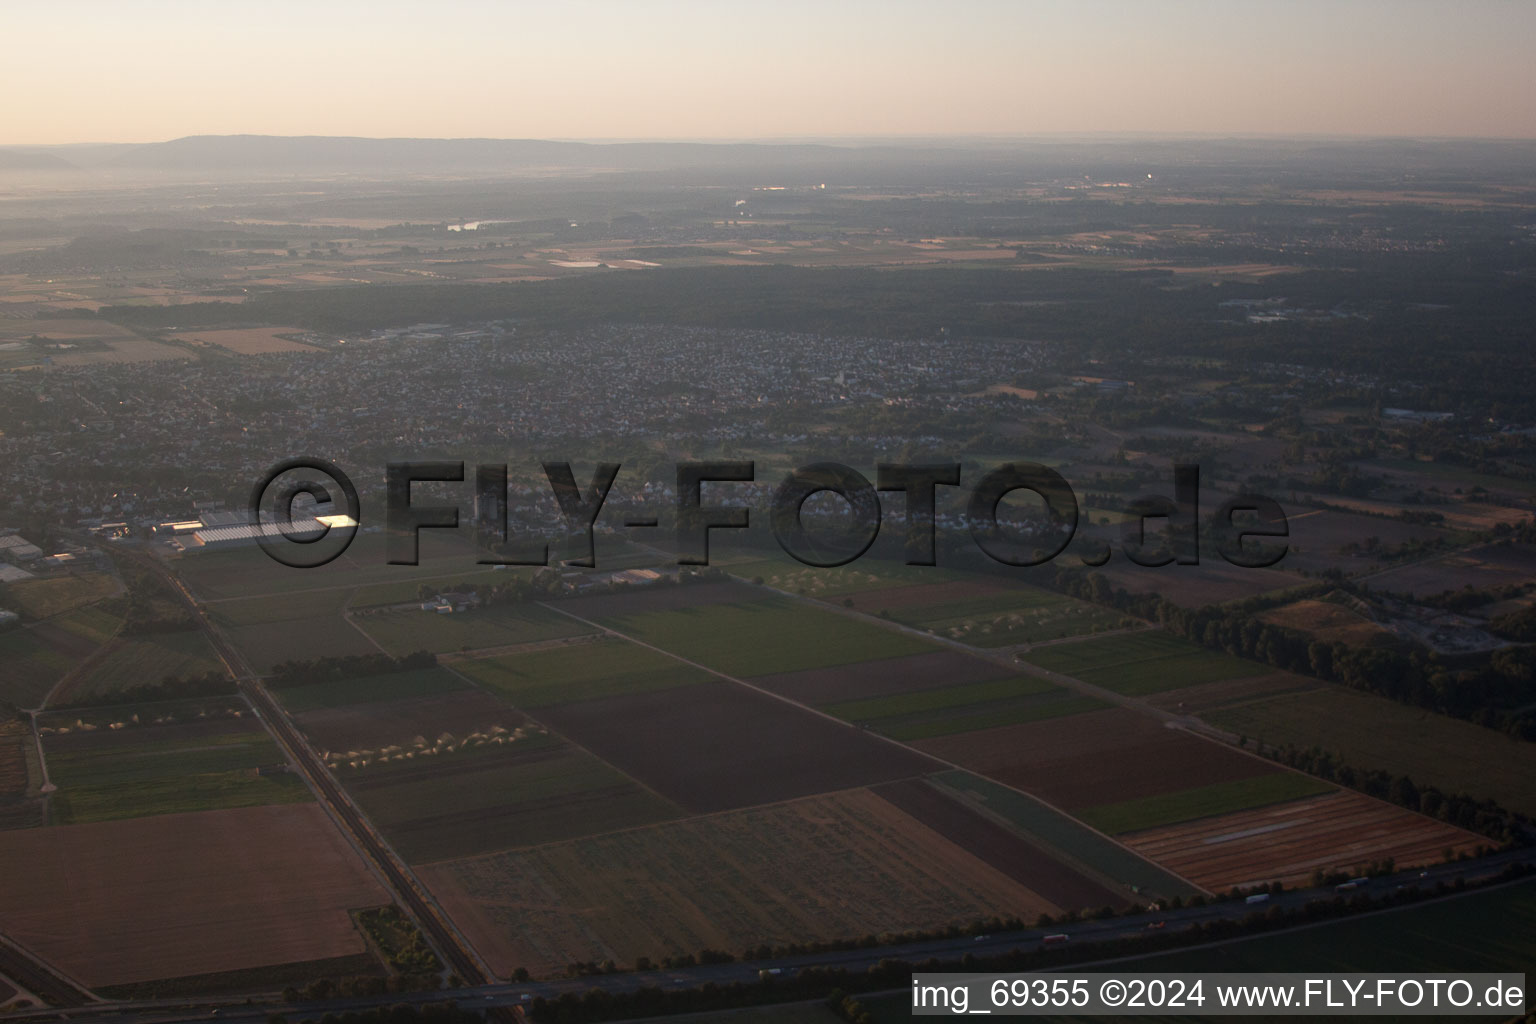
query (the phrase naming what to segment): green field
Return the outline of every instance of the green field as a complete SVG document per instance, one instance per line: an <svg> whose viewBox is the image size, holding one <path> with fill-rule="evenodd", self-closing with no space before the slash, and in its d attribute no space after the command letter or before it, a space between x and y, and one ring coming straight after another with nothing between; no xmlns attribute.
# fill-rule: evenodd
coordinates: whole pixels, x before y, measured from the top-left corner
<svg viewBox="0 0 1536 1024"><path fill-rule="evenodd" d="M1151 895L1166 897L1196 895L1201 890L1122 846L1028 796L988 779L956 769L933 776L932 781L955 793L962 799L1042 845L1063 854L1065 858L1114 883L1136 887Z"/></svg>
<svg viewBox="0 0 1536 1024"><path fill-rule="evenodd" d="M18 707L35 707L45 698L54 685L70 667L73 662L71 658L37 639L31 630L15 628L0 635L0 663L4 668L0 675L0 700Z"/></svg>
<svg viewBox="0 0 1536 1024"><path fill-rule="evenodd" d="M802 670L928 652L935 647L920 639L788 598L767 596L759 600L608 617L603 623L616 630L729 675L744 677Z"/></svg>
<svg viewBox="0 0 1536 1024"><path fill-rule="evenodd" d="M85 640L98 644L106 642L117 634L123 622L123 617L100 607L79 607L50 619L49 625L57 627Z"/></svg>
<svg viewBox="0 0 1536 1024"><path fill-rule="evenodd" d="M256 546L191 552L174 561L174 570L201 600L287 594L324 588L349 588L393 581L445 577L456 578L485 569L476 563L480 555L468 542L450 531L421 531L421 563L415 566L388 565L384 536L380 534L359 534L341 558L319 568L299 570L278 563Z"/></svg>
<svg viewBox="0 0 1536 1024"><path fill-rule="evenodd" d="M429 669L356 677L321 683L272 689L286 709L295 714L310 711L383 701L429 696L464 689L468 684L452 673L439 667Z"/></svg>
<svg viewBox="0 0 1536 1024"><path fill-rule="evenodd" d="M1536 816L1536 746L1470 723L1332 685L1321 685L1314 689L1277 695L1203 715L1213 724L1274 746L1321 747L1355 769L1374 769L1411 776L1416 783L1495 800L1512 810Z"/></svg>
<svg viewBox="0 0 1536 1024"><path fill-rule="evenodd" d="M349 589L337 589L233 600L220 600L207 605L208 614L219 625L234 628L259 624L303 619L326 618L338 618L346 607Z"/></svg>
<svg viewBox="0 0 1536 1024"><path fill-rule="evenodd" d="M122 585L115 576L105 573L85 573L48 579L27 580L10 584L6 589L7 601L12 608L34 619L47 618L119 593Z"/></svg>
<svg viewBox="0 0 1536 1024"><path fill-rule="evenodd" d="M708 682L719 677L649 649L617 639L497 657L455 662L455 670L496 692L521 709L529 709Z"/></svg>
<svg viewBox="0 0 1536 1024"><path fill-rule="evenodd" d="M44 740L50 779L60 788L50 799L50 814L53 824L69 824L171 813L310 800L310 793L298 776L287 773L258 778L254 770L259 765L281 764L284 758L264 730L169 741L153 739L154 728L137 727L122 730L91 750L62 752L48 750L48 738Z"/></svg>
<svg viewBox="0 0 1536 1024"><path fill-rule="evenodd" d="M353 622L390 653L398 656L421 650L443 653L498 647L568 637L593 632L593 628L535 603L516 603L444 614L416 609L383 611L355 616Z"/></svg>
<svg viewBox="0 0 1536 1024"><path fill-rule="evenodd" d="M347 605L352 608L367 608L421 602L421 591L424 586L433 594L464 589L468 586L507 583L517 574L529 576L533 570L515 569L496 570L488 566L481 566L474 570L440 579L409 579L363 586L352 591Z"/></svg>
<svg viewBox="0 0 1536 1024"><path fill-rule="evenodd" d="M434 759L430 766L410 761L339 772L339 778L407 862L418 864L589 835L679 818L683 811L595 757L547 735L536 734L504 747L481 748ZM550 756L530 761L519 755L548 748Z"/></svg>
<svg viewBox="0 0 1536 1024"><path fill-rule="evenodd" d="M72 697L93 697L140 686L158 684L169 675L184 678L222 671L222 666L201 631L182 632L147 635L130 640L104 656L82 679L68 687Z"/></svg>
<svg viewBox="0 0 1536 1024"><path fill-rule="evenodd" d="M1024 655L1027 660L1041 667L1130 696L1144 695L1199 684L1266 674L1274 670L1260 664L1213 652L1158 631L1148 631L1044 647Z"/></svg>
<svg viewBox="0 0 1536 1024"><path fill-rule="evenodd" d="M1337 787L1318 779L1295 772L1283 771L1244 779L1233 780L1122 802L1091 807L1073 812L1084 822L1108 834L1120 834L1285 802L1335 791Z"/></svg>
<svg viewBox="0 0 1536 1024"><path fill-rule="evenodd" d="M922 739L1074 714L1107 706L1101 701L1080 695L1033 676L1018 676L828 705L821 710L900 740Z"/></svg>

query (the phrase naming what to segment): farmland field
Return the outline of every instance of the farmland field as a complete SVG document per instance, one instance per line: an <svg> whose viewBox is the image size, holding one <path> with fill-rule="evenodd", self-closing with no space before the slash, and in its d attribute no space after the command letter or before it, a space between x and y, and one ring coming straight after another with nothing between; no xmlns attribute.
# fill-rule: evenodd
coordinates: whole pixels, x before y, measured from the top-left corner
<svg viewBox="0 0 1536 1024"><path fill-rule="evenodd" d="M933 566L908 566L901 562L865 557L850 565L831 569L810 567L785 556L729 564L724 566L731 574L747 581L761 577L766 585L784 591L827 599L910 586L919 587L957 578L962 574ZM860 607L876 607L860 599Z"/></svg>
<svg viewBox="0 0 1536 1024"><path fill-rule="evenodd" d="M1061 719L999 727L915 742L916 748L1018 788L1068 810L1152 797L1205 785L1279 772L1273 764L1183 731L1169 728L1150 716L1125 708L1110 708Z"/></svg>
<svg viewBox="0 0 1536 1024"><path fill-rule="evenodd" d="M389 897L320 810L313 804L224 810L0 833L0 925L5 932L92 987L364 953L365 947L346 911L389 902Z"/></svg>
<svg viewBox="0 0 1536 1024"><path fill-rule="evenodd" d="M713 682L548 707L537 712L538 719L692 813L705 813L922 775L938 767L930 758L734 683Z"/></svg>
<svg viewBox="0 0 1536 1024"><path fill-rule="evenodd" d="M768 596L758 599L663 611L608 615L598 620L611 628L724 673L739 677L768 675L931 651L933 646L916 638L784 597Z"/></svg>
<svg viewBox="0 0 1536 1024"><path fill-rule="evenodd" d="M955 798L952 791L918 778L872 786L871 791L992 867L1065 909L1096 910L1105 906L1124 907L1128 902L1128 892L1099 882L1051 856L1048 850L1025 841L1017 832L979 813L970 805Z"/></svg>
<svg viewBox="0 0 1536 1024"><path fill-rule="evenodd" d="M1158 631L1149 631L1045 647L1023 655L1032 664L1129 696L1138 696L1195 684L1259 675L1271 671L1260 664L1209 651Z"/></svg>
<svg viewBox="0 0 1536 1024"><path fill-rule="evenodd" d="M398 656L422 650L438 653L496 647L567 637L594 632L592 627L533 603L519 603L494 606L444 614L416 609L370 612L354 616L353 622L389 653Z"/></svg>
<svg viewBox="0 0 1536 1024"><path fill-rule="evenodd" d="M1421 597L1459 590L1465 587L1483 588L1528 582L1536 573L1536 549L1529 545L1495 544L1447 555L1439 559L1401 567L1370 577L1368 586L1377 591Z"/></svg>
<svg viewBox="0 0 1536 1024"><path fill-rule="evenodd" d="M212 345L224 348L239 355L252 355L276 352L313 351L312 347L278 336L303 333L296 328L290 327L270 327L266 328L209 330L182 332L177 338L198 345Z"/></svg>
<svg viewBox="0 0 1536 1024"><path fill-rule="evenodd" d="M1122 845L1097 833L1073 818L1054 810L1026 795L965 771L948 771L932 777L930 781L946 788L984 813L995 817L1040 845L1047 847L1071 864L1079 864L1092 874L1123 886L1136 886L1150 894L1167 897L1194 895L1200 891L1196 886L1135 854Z"/></svg>
<svg viewBox="0 0 1536 1024"><path fill-rule="evenodd" d="M355 705L318 706L293 717L320 751L377 750L390 745L412 745L416 739L435 740L446 734L458 738L474 733L493 734L496 729L510 731L524 724L524 717L491 694L467 687L447 673L439 673L460 686L439 688L396 697L379 696ZM377 681L390 682L390 676L380 676ZM439 672L428 672L419 675L435 677ZM301 693L310 686L286 692ZM418 673L397 673L412 677Z"/></svg>
<svg viewBox="0 0 1536 1024"><path fill-rule="evenodd" d="M82 607L121 592L122 586L116 577L107 573L93 572L47 579L28 580L11 584L6 589L8 603L17 610L35 619L47 618L75 608Z"/></svg>
<svg viewBox="0 0 1536 1024"><path fill-rule="evenodd" d="M1125 835L1122 840L1139 853L1214 891L1277 881L1293 886L1309 882L1313 872L1354 869L1374 860L1393 858L1400 869L1440 862L1445 850L1470 852L1489 843L1487 839L1354 792L1340 790L1330 794Z"/></svg>
<svg viewBox="0 0 1536 1024"><path fill-rule="evenodd" d="M392 701L448 693L465 688L467 684L457 676L441 668L436 667L428 669L396 672L381 675L351 677L332 681L272 689L284 706L292 713L309 712L325 708L338 708L377 701Z"/></svg>
<svg viewBox="0 0 1536 1024"><path fill-rule="evenodd" d="M1513 810L1536 815L1536 795L1530 783L1536 776L1536 747L1468 722L1322 683L1314 688L1260 699L1202 715L1214 725L1259 739L1268 746L1320 747L1335 754L1343 763L1358 769L1377 769L1411 776L1417 784L1431 784L1447 792L1491 798Z"/></svg>
<svg viewBox="0 0 1536 1024"><path fill-rule="evenodd" d="M1010 676L1013 670L996 662L951 650L941 650L928 653L754 677L753 684L794 700L816 706L930 689L943 685L956 685Z"/></svg>
<svg viewBox="0 0 1536 1024"><path fill-rule="evenodd" d="M425 863L591 835L681 817L681 810L596 758L544 733L533 732L506 743L353 769L341 767L336 775L407 862Z"/></svg>
<svg viewBox="0 0 1536 1024"><path fill-rule="evenodd" d="M1104 702L1072 692L1031 675L1011 677L827 705L821 710L899 740L920 739L1070 715L1106 707Z"/></svg>
<svg viewBox="0 0 1536 1024"><path fill-rule="evenodd" d="M33 782L31 767L33 743L31 729L27 722L18 718L7 718L0 722L0 829L30 827L42 824L42 801L27 798Z"/></svg>
<svg viewBox="0 0 1536 1024"><path fill-rule="evenodd" d="M652 650L620 640L608 639L598 642L455 663L455 670L500 694L519 708L530 709L708 682L718 678L701 669L683 663Z"/></svg>
<svg viewBox="0 0 1536 1024"><path fill-rule="evenodd" d="M44 716L44 748L51 780L60 788L50 799L50 816L55 823L72 824L170 813L310 800L310 794L297 776L285 773L262 777L255 773L258 766L283 764L284 758L271 738L253 720L228 716L162 725L126 725L120 728L84 728L72 712L59 712ZM171 702L155 706L162 711L199 706L191 702ZM122 709L123 722L131 721L132 709Z"/></svg>
<svg viewBox="0 0 1536 1024"><path fill-rule="evenodd" d="M60 688L51 703L66 703L73 699L94 697L140 686L158 684L167 676L185 678L222 671L222 666L202 633L197 630L146 635L122 641L113 647L82 676Z"/></svg>
<svg viewBox="0 0 1536 1024"><path fill-rule="evenodd" d="M738 952L747 946L842 938L968 922L985 916L1014 914L1030 919L1054 906L867 791L853 791L432 866L421 874L498 975L522 966L538 974L558 973L571 961L612 959L623 963L710 948Z"/></svg>
<svg viewBox="0 0 1536 1024"><path fill-rule="evenodd" d="M1075 812L1078 819L1110 835L1162 826L1333 792L1337 787L1307 775L1294 772L1278 772L1214 783L1181 791L1080 809Z"/></svg>
<svg viewBox="0 0 1536 1024"><path fill-rule="evenodd" d="M35 707L45 698L54 685L69 669L76 659L57 645L50 643L35 628L16 628L0 635L0 660L6 667L0 682L0 699L19 707Z"/></svg>

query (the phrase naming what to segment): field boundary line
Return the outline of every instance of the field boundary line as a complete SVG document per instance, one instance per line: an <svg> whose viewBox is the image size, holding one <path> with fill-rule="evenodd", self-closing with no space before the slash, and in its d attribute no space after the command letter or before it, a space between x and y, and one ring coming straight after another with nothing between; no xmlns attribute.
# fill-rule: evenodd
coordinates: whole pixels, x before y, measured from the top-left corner
<svg viewBox="0 0 1536 1024"><path fill-rule="evenodd" d="M933 754L869 729L865 729L811 706L764 688L713 669L582 617L571 612L546 604L550 608L630 642L655 651L680 662L687 664L801 710L821 717L861 734L887 743L909 752L913 752L954 770L969 772L965 767ZM1123 850L1131 856L1164 871L1170 870L1150 860L1140 853L1085 823L1078 823ZM1026 791L998 782L1002 786L1039 803L1053 811L1076 822L1077 818ZM1210 892L1187 878L1183 880L1201 892ZM1182 879L1177 872L1169 872ZM1053 846L1046 844L1047 848L1054 850Z"/></svg>

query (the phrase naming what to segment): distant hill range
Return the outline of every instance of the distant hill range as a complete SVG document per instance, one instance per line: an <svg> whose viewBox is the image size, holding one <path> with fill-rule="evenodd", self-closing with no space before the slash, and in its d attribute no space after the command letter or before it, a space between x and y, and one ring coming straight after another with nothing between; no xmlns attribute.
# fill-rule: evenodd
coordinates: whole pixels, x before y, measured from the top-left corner
<svg viewBox="0 0 1536 1024"><path fill-rule="evenodd" d="M746 168L768 164L801 166L867 160L874 154L869 147L854 148L815 144L593 143L532 140L327 137L232 136L192 136L161 143L129 147L107 155L104 167L172 172L181 171L295 173L335 172L356 173L412 173L523 172L551 169L650 171L684 168Z"/></svg>
<svg viewBox="0 0 1536 1024"><path fill-rule="evenodd" d="M1352 176L1412 175L1421 182L1438 178L1513 174L1525 180L1536 151L1533 141L1373 139L1192 138L1129 136L891 139L851 139L832 142L572 142L523 139L457 139L234 135L185 137L161 143L0 148L0 172L56 172L77 168L114 174L195 177L409 176L416 175L488 177L556 172L665 172L679 183L734 179L804 185L827 181L931 182L953 176L980 181L1028 167L1035 174L1091 175L1112 181L1199 172L1205 180L1225 172L1247 181L1255 172L1318 173L1335 187Z"/></svg>
<svg viewBox="0 0 1536 1024"><path fill-rule="evenodd" d="M36 151L22 151L6 149L0 149L0 171L55 171L78 170L76 165L52 153Z"/></svg>

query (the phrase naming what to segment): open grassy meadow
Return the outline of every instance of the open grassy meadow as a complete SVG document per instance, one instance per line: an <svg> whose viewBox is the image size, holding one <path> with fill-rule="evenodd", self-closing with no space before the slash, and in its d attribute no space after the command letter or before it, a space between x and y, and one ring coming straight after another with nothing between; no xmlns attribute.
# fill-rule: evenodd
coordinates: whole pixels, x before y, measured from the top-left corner
<svg viewBox="0 0 1536 1024"><path fill-rule="evenodd" d="M530 709L707 682L718 677L649 649L617 639L605 640L491 658L455 662L454 669L499 694L519 708Z"/></svg>
<svg viewBox="0 0 1536 1024"><path fill-rule="evenodd" d="M1272 670L1260 664L1214 652L1158 631L1146 631L1043 647L1023 655L1028 661L1041 667L1130 696L1139 696L1202 683L1260 675Z"/></svg>

